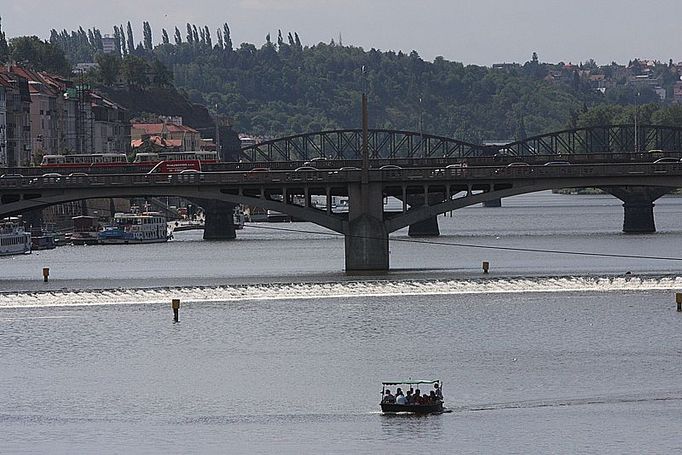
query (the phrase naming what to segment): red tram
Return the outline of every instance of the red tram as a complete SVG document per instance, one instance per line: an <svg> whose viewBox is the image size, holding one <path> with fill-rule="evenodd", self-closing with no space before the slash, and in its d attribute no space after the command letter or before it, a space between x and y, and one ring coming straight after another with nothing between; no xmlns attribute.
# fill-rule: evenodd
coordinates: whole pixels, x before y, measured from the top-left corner
<svg viewBox="0 0 682 455"><path fill-rule="evenodd" d="M141 172L148 172L151 167L153 172L168 173L178 173L184 170L190 169L201 171L202 164L210 164L219 162L217 152L213 151L189 151L185 152L141 152L136 154L131 163L125 153L78 154L60 155L44 155L40 167L45 168L66 168L71 169L80 168L84 169L101 168L113 169L120 168L139 168Z"/></svg>

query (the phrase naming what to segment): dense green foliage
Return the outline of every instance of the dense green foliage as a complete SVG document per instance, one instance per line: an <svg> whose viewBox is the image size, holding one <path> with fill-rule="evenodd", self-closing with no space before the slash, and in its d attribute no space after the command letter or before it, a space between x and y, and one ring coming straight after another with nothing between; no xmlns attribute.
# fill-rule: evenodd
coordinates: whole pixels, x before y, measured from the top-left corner
<svg viewBox="0 0 682 455"><path fill-rule="evenodd" d="M542 63L535 52L526 64L491 68L451 62L439 57L432 62L424 61L415 51L409 54L370 50L333 43L304 47L296 33L278 34L274 41L269 34L261 47L246 43L234 49L228 23L216 31L214 41L210 29L187 23L185 27L159 33L161 43L154 47L152 29L148 22L143 23L143 41L136 42L130 22L114 27L115 53L102 55L102 35L98 29L58 32L52 30L50 41L61 48L72 62L98 61L100 70L90 78L103 85L126 84L130 87L167 86L174 82L192 101L210 106L231 117L239 130L272 137L334 128L356 128L360 126L360 100L363 90L369 95L370 127L424 131L474 142L489 140L509 140L582 125L634 119L634 103L639 105L639 122L670 122L681 117L678 112L662 109L657 96L650 88L633 88L622 81L602 95L581 74L583 69L615 79L623 67L615 64L599 68L592 60L578 68ZM653 69L668 88L678 77L671 66L661 65ZM640 63L632 61L628 68Z"/></svg>
<svg viewBox="0 0 682 455"><path fill-rule="evenodd" d="M574 112L578 112L584 104L596 101L599 95L591 91L550 84L543 80L544 74L533 65L506 70L464 65L439 58L433 63L424 61L414 51L410 55L329 44L324 44L303 48L295 37L284 43L280 34L277 45L268 41L259 49L249 44L242 44L237 50L212 48L201 43L166 44L155 47L155 56L174 69L176 85L185 89L192 100L219 106L221 112L232 116L241 129L270 136L309 131L360 126L360 95L365 89L369 97L371 126L379 128L419 130L475 142L493 139L511 139L565 127Z"/></svg>
<svg viewBox="0 0 682 455"><path fill-rule="evenodd" d="M1 17L0 19L0 64L3 64L8 61L9 57L9 49L5 34L2 30L1 23Z"/></svg>
<svg viewBox="0 0 682 455"><path fill-rule="evenodd" d="M37 36L26 36L13 38L9 42L9 55L11 60L19 64L39 70L65 76L71 75L71 65L60 48L52 45L48 42L40 40Z"/></svg>

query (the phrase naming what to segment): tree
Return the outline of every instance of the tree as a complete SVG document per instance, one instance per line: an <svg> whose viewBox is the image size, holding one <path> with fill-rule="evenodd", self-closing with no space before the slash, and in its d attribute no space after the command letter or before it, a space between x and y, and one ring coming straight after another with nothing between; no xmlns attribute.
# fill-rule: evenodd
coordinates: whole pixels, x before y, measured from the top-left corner
<svg viewBox="0 0 682 455"><path fill-rule="evenodd" d="M90 45L92 48L96 48L95 40L94 35L92 29L88 29L87 34L88 32L88 41Z"/></svg>
<svg viewBox="0 0 682 455"><path fill-rule="evenodd" d="M135 48L133 33L130 21L128 21L127 26L127 43L128 53L132 54L132 53Z"/></svg>
<svg viewBox="0 0 682 455"><path fill-rule="evenodd" d="M154 60L151 66L152 78L152 82L156 85L162 87L168 86L172 85L173 77L171 72L163 63L158 60Z"/></svg>
<svg viewBox="0 0 682 455"><path fill-rule="evenodd" d="M115 83L119 76L121 69L121 60L119 56L115 54L110 54L98 53L95 58L98 65L98 79L105 85L111 85Z"/></svg>
<svg viewBox="0 0 682 455"><path fill-rule="evenodd" d="M209 26L205 26L204 30L204 34L206 43L209 47L212 47L212 41L209 28L207 27Z"/></svg>
<svg viewBox="0 0 682 455"><path fill-rule="evenodd" d="M197 28L195 24L193 24L192 27L193 39L194 43L198 43L197 44L201 41L200 40Z"/></svg>
<svg viewBox="0 0 682 455"><path fill-rule="evenodd" d="M128 85L135 87L145 87L149 82L147 75L147 71L149 70L149 66L142 58L132 55L127 55L122 61L122 75Z"/></svg>
<svg viewBox="0 0 682 455"><path fill-rule="evenodd" d="M21 37L12 38L9 43L9 54L10 58L18 63L32 68L39 71L44 71L66 76L71 75L71 66L65 56L64 52L57 46L42 40L35 36L25 36Z"/></svg>
<svg viewBox="0 0 682 455"><path fill-rule="evenodd" d="M2 30L1 23L1 17L0 20L0 63L6 63L9 59L9 49L5 34Z"/></svg>
<svg viewBox="0 0 682 455"><path fill-rule="evenodd" d="M152 31L149 22L144 21L143 24L143 38L144 48L151 51L153 49L152 36Z"/></svg>
<svg viewBox="0 0 682 455"><path fill-rule="evenodd" d="M186 41L191 44L195 41L194 40L192 28L190 23L187 23L186 26L187 32Z"/></svg>
<svg viewBox="0 0 682 455"><path fill-rule="evenodd" d="M223 49L224 47L222 32L220 28L218 28L217 31L217 48L219 49Z"/></svg>
<svg viewBox="0 0 682 455"><path fill-rule="evenodd" d="M231 39L231 35L229 26L227 22L225 22L223 26L223 30L224 48L225 50L232 51L233 49L233 44Z"/></svg>
<svg viewBox="0 0 682 455"><path fill-rule="evenodd" d="M182 40L181 35L179 30L176 25L175 30L174 37L175 43L176 45L180 45L182 42Z"/></svg>
<svg viewBox="0 0 682 455"><path fill-rule="evenodd" d="M121 49L121 35L118 26L114 25L114 42L117 55L118 54L122 54Z"/></svg>
<svg viewBox="0 0 682 455"><path fill-rule="evenodd" d="M121 54L124 55L128 54L128 50L126 44L126 39L124 34L124 30L122 24L121 24L119 28L121 40Z"/></svg>
<svg viewBox="0 0 682 455"><path fill-rule="evenodd" d="M162 27L162 43L164 44L168 44L170 43L168 34L164 27L163 29Z"/></svg>
<svg viewBox="0 0 682 455"><path fill-rule="evenodd" d="M103 51L103 47L101 31L99 29L95 28L93 31L94 36L95 40L95 44L98 51Z"/></svg>
<svg viewBox="0 0 682 455"><path fill-rule="evenodd" d="M653 113L651 117L651 123L655 125L661 125L675 127L682 127L682 105L674 105L665 109L661 109Z"/></svg>

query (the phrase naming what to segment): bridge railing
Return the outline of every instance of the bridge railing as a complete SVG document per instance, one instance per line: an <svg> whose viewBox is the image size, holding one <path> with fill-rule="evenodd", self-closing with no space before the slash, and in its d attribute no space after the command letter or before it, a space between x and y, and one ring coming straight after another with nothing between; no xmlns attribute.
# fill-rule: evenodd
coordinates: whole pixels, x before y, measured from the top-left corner
<svg viewBox="0 0 682 455"><path fill-rule="evenodd" d="M62 176L0 176L0 190L16 189L20 190L65 188L130 187L193 186L220 185L248 185L279 184L286 185L307 184L336 184L340 186L360 181L362 172L358 169L306 170L262 170L219 172L201 172L182 174L109 174ZM369 175L371 181L390 181L415 182L501 179L518 178L557 178L674 175L682 175L682 163L640 163L565 165L521 165L403 168L396 166L383 169L372 169Z"/></svg>

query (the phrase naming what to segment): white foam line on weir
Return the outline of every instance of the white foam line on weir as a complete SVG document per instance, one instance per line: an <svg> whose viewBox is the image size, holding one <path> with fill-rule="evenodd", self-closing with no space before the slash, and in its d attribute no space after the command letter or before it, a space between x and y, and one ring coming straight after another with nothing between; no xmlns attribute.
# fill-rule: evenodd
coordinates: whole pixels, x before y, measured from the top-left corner
<svg viewBox="0 0 682 455"><path fill-rule="evenodd" d="M261 300L284 300L299 299L381 297L401 296L520 293L597 292L669 290L682 288L682 277L543 277L534 279L526 278L511 279L463 280L383 281L237 285L229 286L177 288L81 290L11 293L0 293L0 309L40 307L90 306L122 304L154 304L167 303L178 297L183 303L252 301Z"/></svg>

